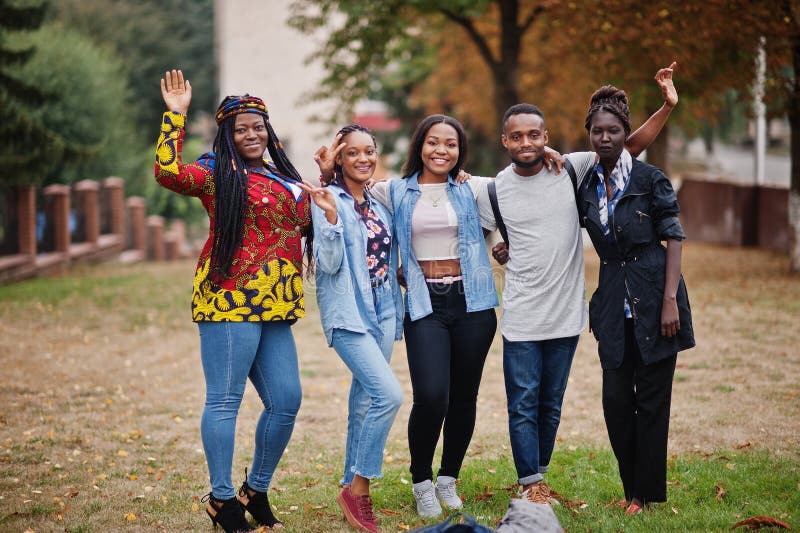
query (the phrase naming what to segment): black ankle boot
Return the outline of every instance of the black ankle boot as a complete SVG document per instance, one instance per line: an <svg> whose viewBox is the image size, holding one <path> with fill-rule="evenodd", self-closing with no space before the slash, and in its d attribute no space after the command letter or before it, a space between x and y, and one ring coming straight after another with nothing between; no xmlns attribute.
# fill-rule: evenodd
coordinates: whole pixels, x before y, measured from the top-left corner
<svg viewBox="0 0 800 533"><path fill-rule="evenodd" d="M242 506L236 497L226 500L221 500L217 499L210 493L209 493L201 499L201 502L207 502L206 511L210 518L215 529L217 525L220 525L226 533L243 533L255 531L246 520Z"/></svg>
<svg viewBox="0 0 800 533"><path fill-rule="evenodd" d="M245 470L245 480L238 492L237 497L242 506L250 513L258 524L275 530L283 528L283 523L275 517L270 506L267 493L254 490L247 484L247 470Z"/></svg>

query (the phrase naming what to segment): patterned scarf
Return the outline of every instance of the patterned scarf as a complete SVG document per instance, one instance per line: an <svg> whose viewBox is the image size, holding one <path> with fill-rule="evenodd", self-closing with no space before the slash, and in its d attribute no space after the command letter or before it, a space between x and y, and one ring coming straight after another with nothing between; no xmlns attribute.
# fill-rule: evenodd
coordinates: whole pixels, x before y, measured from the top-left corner
<svg viewBox="0 0 800 533"><path fill-rule="evenodd" d="M262 99L246 94L229 101L219 107L215 116L218 125L228 118L243 113L253 113L263 115L269 122L269 116L268 111Z"/></svg>
<svg viewBox="0 0 800 533"><path fill-rule="evenodd" d="M594 166L599 179L597 184L598 202L598 206L602 225L605 235L610 235L610 229L609 221L613 216L615 206L620 197L622 196L629 181L632 167L632 155L624 148L619 158L611 173L610 180L613 193L612 198L608 200L605 184L604 171L600 161Z"/></svg>

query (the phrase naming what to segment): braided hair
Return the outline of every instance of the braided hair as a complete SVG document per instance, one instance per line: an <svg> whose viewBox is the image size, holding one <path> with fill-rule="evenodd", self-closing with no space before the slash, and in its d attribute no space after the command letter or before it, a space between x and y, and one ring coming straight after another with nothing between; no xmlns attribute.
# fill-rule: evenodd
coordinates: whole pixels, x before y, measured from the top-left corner
<svg viewBox="0 0 800 533"><path fill-rule="evenodd" d="M238 101L252 99L249 95L225 97L218 108L218 131L212 147L215 157L214 179L215 193L214 220L215 225L211 253L211 278L217 281L227 278L235 256L242 244L247 206L249 176L244 163L234 144L234 134L236 114L229 114L223 118L220 114L224 109L229 108ZM267 147L271 158L280 173L292 181L301 182L301 177L285 153L282 146L269 121L265 108L262 114L269 137ZM311 264L313 237L313 228L310 224L305 231L307 264Z"/></svg>
<svg viewBox="0 0 800 533"><path fill-rule="evenodd" d="M600 111L605 111L610 113L617 117L622 123L626 137L630 134L631 130L628 98L625 91L610 85L606 85L598 89L591 97L590 104L585 123L585 127L588 133L591 128L591 123L595 114Z"/></svg>
<svg viewBox="0 0 800 533"><path fill-rule="evenodd" d="M467 137L464 129L460 122L454 118L449 116L438 114L427 116L417 127L412 136L406 158L402 168L402 172L403 178L408 178L417 172L421 172L424 167L421 154L423 145L429 130L436 124L448 124L456 130L458 141L459 155L456 164L449 174L454 177L457 176L461 168L467 157L468 149Z"/></svg>
<svg viewBox="0 0 800 533"><path fill-rule="evenodd" d="M341 188L354 198L354 207L356 211L363 220L365 217L355 197L349 189L344 179L342 167L339 163L335 163L333 171L335 173L331 183ZM340 129L337 133L337 135L341 135L340 144L344 142L346 137L350 134L356 132L362 132L372 137L373 145L377 147L377 145L374 134L367 128L358 124L350 124Z"/></svg>

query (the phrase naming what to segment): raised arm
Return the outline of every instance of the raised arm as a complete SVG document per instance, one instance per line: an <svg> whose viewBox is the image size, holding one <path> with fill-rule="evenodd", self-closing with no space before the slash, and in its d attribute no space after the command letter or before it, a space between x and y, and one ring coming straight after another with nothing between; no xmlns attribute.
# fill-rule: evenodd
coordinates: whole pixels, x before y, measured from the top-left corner
<svg viewBox="0 0 800 533"><path fill-rule="evenodd" d="M655 79L661 90L665 101L661 108L648 118L646 122L630 135L626 141L626 147L631 154L636 157L648 147L655 139L667 121L670 114L678 101L678 95L673 82L672 76L677 63L673 62L669 67L660 69L655 75Z"/></svg>
<svg viewBox="0 0 800 533"><path fill-rule="evenodd" d="M332 191L324 187L315 187L305 182L297 184L306 191L313 202L312 209L312 219L315 233L314 246L314 256L317 268L327 274L336 274L341 267L343 261L345 244L343 234L343 225L338 216L336 203Z"/></svg>
<svg viewBox="0 0 800 533"><path fill-rule="evenodd" d="M166 77L161 79L161 92L168 111L174 111L186 116L188 111L192 96L192 89L188 80L184 80L183 74L181 70L166 71Z"/></svg>
<svg viewBox="0 0 800 533"><path fill-rule="evenodd" d="M206 183L214 177L209 170L195 164L184 165L181 154L185 130L186 116L192 96L192 89L189 81L184 79L182 70L166 71L165 77L160 80L161 93L167 109L162 118L162 122L156 147L155 177L161 185L180 194L192 196L201 196L206 188Z"/></svg>

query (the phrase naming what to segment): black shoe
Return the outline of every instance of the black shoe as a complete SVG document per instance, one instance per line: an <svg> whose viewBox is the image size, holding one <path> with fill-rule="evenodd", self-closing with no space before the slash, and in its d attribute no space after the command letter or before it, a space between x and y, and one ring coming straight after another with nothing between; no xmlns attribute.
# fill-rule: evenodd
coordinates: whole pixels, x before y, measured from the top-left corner
<svg viewBox="0 0 800 533"><path fill-rule="evenodd" d="M284 528L283 523L276 518L273 513L269 502L267 493L254 490L247 484L247 471L245 468L245 480L238 492L237 498L240 503L253 517L258 524L276 530Z"/></svg>
<svg viewBox="0 0 800 533"><path fill-rule="evenodd" d="M207 502L206 511L212 522L215 529L218 524L224 529L226 533L244 533L254 531L254 529L246 520L242 506L236 497L225 500L219 500L209 493L200 500L204 503Z"/></svg>

